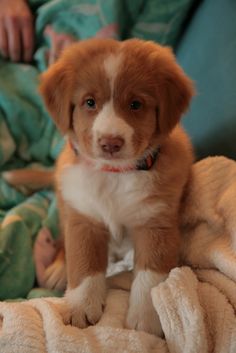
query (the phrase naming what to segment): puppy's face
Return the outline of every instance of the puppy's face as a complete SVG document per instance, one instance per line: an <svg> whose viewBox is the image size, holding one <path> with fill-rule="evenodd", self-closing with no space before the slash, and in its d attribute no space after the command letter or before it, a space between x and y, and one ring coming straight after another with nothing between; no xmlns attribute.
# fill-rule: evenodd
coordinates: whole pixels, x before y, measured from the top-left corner
<svg viewBox="0 0 236 353"><path fill-rule="evenodd" d="M129 40L122 42L111 40L99 40L91 39L71 46L62 56L42 77L41 90L48 109L63 134L69 134L81 153L91 158L104 160L117 161L135 160L141 156L147 151L155 148L164 136L168 135L178 122L182 114L187 108L193 92L192 84L177 64L171 51L151 42L146 42L138 40Z"/></svg>

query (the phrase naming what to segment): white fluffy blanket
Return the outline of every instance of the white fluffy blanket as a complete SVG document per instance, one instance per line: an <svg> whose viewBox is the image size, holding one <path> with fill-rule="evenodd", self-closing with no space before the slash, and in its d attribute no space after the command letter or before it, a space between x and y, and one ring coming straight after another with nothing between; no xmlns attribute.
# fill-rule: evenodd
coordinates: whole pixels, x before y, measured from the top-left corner
<svg viewBox="0 0 236 353"><path fill-rule="evenodd" d="M182 213L182 229L184 237L182 256L187 266L176 268L171 271L166 281L153 288L151 293L154 306L159 316L165 336L163 339L141 332L124 329L125 316L127 312L130 282L130 273L123 273L108 280L109 288L106 308L102 318L97 325L82 330L69 325L69 311L64 299L49 298L45 299L36 299L21 303L0 303L0 353L75 353L79 352L98 353L122 353L126 352L139 353L206 353L210 352L229 353L236 353L236 255L235 249L236 239L236 162L220 157L206 159L194 165ZM119 269L126 269L128 265L127 257L122 268L122 263L118 264Z"/></svg>

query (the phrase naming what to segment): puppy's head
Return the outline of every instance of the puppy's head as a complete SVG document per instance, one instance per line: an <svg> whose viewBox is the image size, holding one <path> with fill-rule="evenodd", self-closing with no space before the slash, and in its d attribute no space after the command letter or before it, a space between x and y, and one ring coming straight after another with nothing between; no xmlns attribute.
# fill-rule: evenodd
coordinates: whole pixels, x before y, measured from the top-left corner
<svg viewBox="0 0 236 353"><path fill-rule="evenodd" d="M73 138L80 152L91 158L116 161L133 160L139 158L148 150L154 149L158 145L162 138L168 135L180 120L181 116L187 109L194 90L192 83L175 61L172 51L156 44L135 39L124 41L90 39L73 45L65 51L61 58L47 72L43 74L40 89L48 109L56 124L63 134L67 134Z"/></svg>

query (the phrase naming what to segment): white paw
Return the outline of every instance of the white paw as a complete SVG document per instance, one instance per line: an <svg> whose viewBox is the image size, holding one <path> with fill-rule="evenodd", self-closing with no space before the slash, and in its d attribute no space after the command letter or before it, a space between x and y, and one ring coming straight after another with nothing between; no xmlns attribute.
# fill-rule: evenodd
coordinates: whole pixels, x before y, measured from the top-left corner
<svg viewBox="0 0 236 353"><path fill-rule="evenodd" d="M66 293L66 297L69 305L71 309L71 324L80 328L84 328L90 325L96 324L100 319L102 315L105 304L106 296L106 285L105 276L102 274L86 277L78 287L74 289L68 289Z"/></svg>
<svg viewBox="0 0 236 353"><path fill-rule="evenodd" d="M135 329L139 331L143 331L160 336L164 335L163 333L158 315L154 308L151 299L150 291L146 298L144 298L137 303L130 302L130 305L126 321L126 327L131 329Z"/></svg>
<svg viewBox="0 0 236 353"><path fill-rule="evenodd" d="M65 262L61 260L56 260L46 269L43 280L44 286L45 288L58 290L63 291L65 290L67 281L66 273L66 269Z"/></svg>
<svg viewBox="0 0 236 353"><path fill-rule="evenodd" d="M149 270L147 271L139 271L136 276L133 282L131 289L128 314L126 321L126 327L132 329L141 330L149 333L159 335L157 336L162 336L163 333L160 322L159 317L152 303L151 294L151 289L157 285L167 277Z"/></svg>

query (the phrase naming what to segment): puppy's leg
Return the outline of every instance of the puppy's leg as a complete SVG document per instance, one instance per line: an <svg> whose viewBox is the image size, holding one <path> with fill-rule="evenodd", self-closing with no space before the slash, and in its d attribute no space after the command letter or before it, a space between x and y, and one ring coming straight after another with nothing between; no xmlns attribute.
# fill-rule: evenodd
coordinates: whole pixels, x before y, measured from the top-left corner
<svg viewBox="0 0 236 353"><path fill-rule="evenodd" d="M148 227L140 227L133 230L135 249L135 277L131 288L129 309L126 323L127 327L148 332L154 334L161 335L162 331L158 315L153 306L151 298L151 289L164 280L165 280L170 270L177 265L178 254L179 234L177 227L168 229L155 227L148 228Z"/></svg>
<svg viewBox="0 0 236 353"><path fill-rule="evenodd" d="M71 309L72 317L72 324L81 328L84 328L91 324L95 324L101 317L105 303L106 295L106 288L105 273L107 265L108 251L108 245L109 235L107 230L101 224L95 223L83 216L71 211L68 215L65 231L66 258L67 266L67 273L68 287L65 295Z"/></svg>

